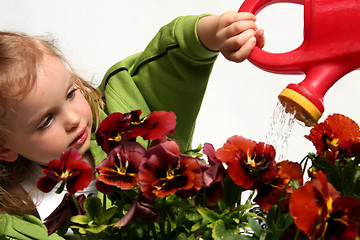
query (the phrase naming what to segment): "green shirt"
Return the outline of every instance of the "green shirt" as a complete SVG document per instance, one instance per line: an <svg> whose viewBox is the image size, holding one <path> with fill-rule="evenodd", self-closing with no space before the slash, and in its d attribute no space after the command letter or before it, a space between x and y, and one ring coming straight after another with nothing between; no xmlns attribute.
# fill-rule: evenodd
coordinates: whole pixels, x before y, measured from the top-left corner
<svg viewBox="0 0 360 240"><path fill-rule="evenodd" d="M59 236L55 233L49 236L46 228L39 219L34 216L30 215L25 215L21 217L14 216L7 214L0 214L0 239L12 239L31 240L35 239L48 240L59 240L64 238Z"/></svg>
<svg viewBox="0 0 360 240"><path fill-rule="evenodd" d="M105 108L102 114L102 119L114 112L127 112L140 109L145 117L152 111L161 110L172 111L176 114L177 120L174 138L179 142L182 152L191 149L192 137L196 121L214 62L217 58L218 52L208 50L198 39L197 30L197 23L200 16L180 17L163 27L152 40L143 52L129 57L113 65L108 71L98 89L105 103ZM93 137L91 148L97 166L106 156L97 145Z"/></svg>

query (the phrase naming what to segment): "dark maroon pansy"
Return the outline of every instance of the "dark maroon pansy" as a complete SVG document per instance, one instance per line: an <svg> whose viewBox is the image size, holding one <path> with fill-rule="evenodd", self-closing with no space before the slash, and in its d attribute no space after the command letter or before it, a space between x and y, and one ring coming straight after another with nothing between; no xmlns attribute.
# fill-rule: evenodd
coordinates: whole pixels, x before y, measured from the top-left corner
<svg viewBox="0 0 360 240"><path fill-rule="evenodd" d="M139 177L138 175L139 167L144 159L145 149L139 143L130 141L124 141L118 146L113 149L109 154L106 159L99 164L96 168L98 175L96 182L96 185L99 191L106 193L108 193L112 190L110 186L115 186L120 188L124 190L127 189L132 189L137 187L139 183Z"/></svg>
<svg viewBox="0 0 360 240"><path fill-rule="evenodd" d="M168 195L174 194L180 191L185 195L192 194L197 191L202 187L202 173L196 159L186 155L180 154L179 146L176 140L172 139L168 139L165 141L161 141L149 148L146 154L146 159L140 167L139 172L140 184L140 188L144 196L151 199L157 196L161 197L165 197Z"/></svg>

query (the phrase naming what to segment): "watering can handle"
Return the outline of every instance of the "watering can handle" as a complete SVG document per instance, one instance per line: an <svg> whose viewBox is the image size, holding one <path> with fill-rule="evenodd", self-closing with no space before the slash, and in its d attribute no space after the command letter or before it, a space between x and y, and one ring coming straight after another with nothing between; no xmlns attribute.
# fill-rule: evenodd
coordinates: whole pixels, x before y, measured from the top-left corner
<svg viewBox="0 0 360 240"><path fill-rule="evenodd" d="M291 69L295 67L290 61L289 63L289 59L294 59L299 53L298 51L294 51L287 53L283 53L279 54L271 53L265 51L256 46L255 47L249 56L248 60L258 67L270 72L279 73L286 71L285 68L290 73L298 73L299 69ZM238 12L249 12L255 15L264 8L270 5L277 3L291 3L300 4L304 5L305 0L245 0L241 6Z"/></svg>

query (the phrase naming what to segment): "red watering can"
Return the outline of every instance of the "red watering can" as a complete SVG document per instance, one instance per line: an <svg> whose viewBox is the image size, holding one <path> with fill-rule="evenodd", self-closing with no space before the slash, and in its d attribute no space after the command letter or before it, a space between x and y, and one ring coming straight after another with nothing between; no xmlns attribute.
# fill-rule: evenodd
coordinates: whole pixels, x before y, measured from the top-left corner
<svg viewBox="0 0 360 240"><path fill-rule="evenodd" d="M264 51L257 47L252 52L249 57L249 61L259 68L273 73L286 74L305 74L306 76L304 80L298 84L290 84L280 93L279 98L280 102L284 105L288 112L295 112L295 117L309 126L314 125L319 119L324 111L323 100L325 93L342 77L348 73L360 67L360 0L245 0L238 12L249 12L256 14L262 9L269 5L276 3L292 3L304 5L304 39L302 44L297 49L284 53L271 53Z"/></svg>

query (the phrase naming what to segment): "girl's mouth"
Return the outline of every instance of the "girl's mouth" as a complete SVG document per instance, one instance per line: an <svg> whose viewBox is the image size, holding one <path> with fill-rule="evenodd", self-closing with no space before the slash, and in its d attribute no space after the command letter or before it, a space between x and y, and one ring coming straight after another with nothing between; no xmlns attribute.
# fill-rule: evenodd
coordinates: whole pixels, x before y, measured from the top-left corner
<svg viewBox="0 0 360 240"><path fill-rule="evenodd" d="M79 133L76 138L70 145L70 147L77 147L83 144L86 140L88 136L88 132L86 127L84 127Z"/></svg>

